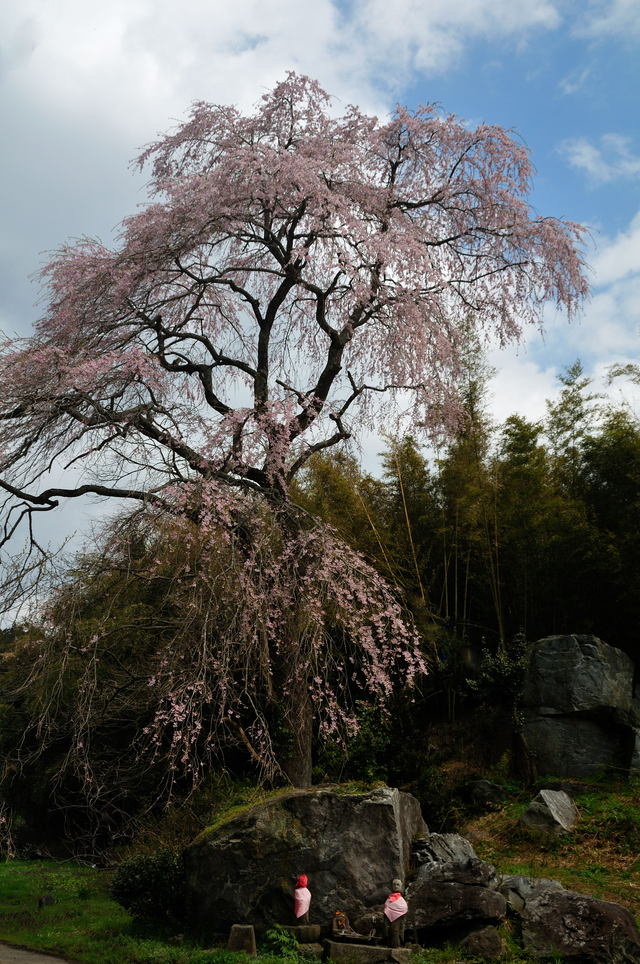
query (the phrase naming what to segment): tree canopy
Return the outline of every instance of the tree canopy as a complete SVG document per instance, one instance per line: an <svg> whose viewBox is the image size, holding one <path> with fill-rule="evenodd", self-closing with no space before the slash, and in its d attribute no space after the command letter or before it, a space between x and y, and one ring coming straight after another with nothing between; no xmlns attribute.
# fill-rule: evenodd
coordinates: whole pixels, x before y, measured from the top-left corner
<svg viewBox="0 0 640 964"><path fill-rule="evenodd" d="M20 520L63 499L89 493L134 499L175 511L177 492L204 480L220 501L230 489L259 490L272 499L286 499L289 482L311 453L348 437L347 413L359 402L361 419L372 394L409 393L414 415L427 422L451 413L465 330L462 320L472 312L476 329L492 329L503 342L517 337L526 322L539 321L541 305L550 298L571 312L587 291L576 243L581 229L575 224L532 215L527 199L531 169L527 150L500 127L482 125L475 130L429 106L413 112L400 108L383 123L350 106L341 118L333 115L329 98L314 81L290 74L246 117L232 107L195 104L188 122L144 151L138 162L152 165L151 202L122 224L118 245L112 251L93 239L62 247L43 270L50 301L31 338L3 343L0 373L0 483L7 497L3 536L6 540ZM51 469L91 465L91 482L51 485Z"/></svg>
<svg viewBox="0 0 640 964"><path fill-rule="evenodd" d="M527 200L532 169L526 148L499 126L473 128L429 105L412 112L400 107L382 122L350 106L338 117L327 94L311 79L289 74L247 116L232 107L196 103L187 122L143 151L138 163L151 166L150 202L123 222L115 248L87 239L59 249L42 272L49 300L31 338L3 342L0 357L0 488L5 492L0 547L9 546L27 524L27 556L38 549L31 520L65 500L90 494L128 501L176 526L168 541L183 540L188 561L180 572L197 589L199 617L189 667L163 669L165 709L154 717L169 742L183 740L187 762L194 730L185 731L184 698L210 706L223 694L238 694L261 760L273 743L264 704L271 700L275 681L296 763L283 768L295 783L310 780L310 721L332 732L338 722L354 725L344 701L364 686L383 696L399 666L409 679L422 665L417 636L377 574L294 504L291 483L312 456L347 439L358 425L386 415L399 403L415 422L431 426L454 420L460 412L456 391L470 333L491 332L504 343L518 337L525 323L540 322L542 305L549 300L572 313L586 293L577 224L534 215ZM334 685L328 686L317 661L337 632L357 652ZM202 546L214 562L214 576L202 562Z"/></svg>

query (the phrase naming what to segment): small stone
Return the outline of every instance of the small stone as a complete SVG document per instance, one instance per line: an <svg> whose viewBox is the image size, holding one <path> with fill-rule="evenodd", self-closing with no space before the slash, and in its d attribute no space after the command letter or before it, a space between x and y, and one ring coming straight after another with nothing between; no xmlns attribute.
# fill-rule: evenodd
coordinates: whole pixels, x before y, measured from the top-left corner
<svg viewBox="0 0 640 964"><path fill-rule="evenodd" d="M228 940L227 949L231 951L242 952L254 957L257 956L256 942L254 926L246 924L235 924L231 926Z"/></svg>
<svg viewBox="0 0 640 964"><path fill-rule="evenodd" d="M477 931L471 933L460 943L459 947L465 955L470 957L491 960L500 958L504 952L504 945L499 933L494 927L489 926Z"/></svg>
<svg viewBox="0 0 640 964"><path fill-rule="evenodd" d="M521 820L524 824L532 829L563 835L573 830L579 819L578 809L566 792L547 789L543 789L537 795L522 815Z"/></svg>
<svg viewBox="0 0 640 964"><path fill-rule="evenodd" d="M391 948L391 958L399 964L409 964L409 962L414 953L408 948L402 947L404 948Z"/></svg>

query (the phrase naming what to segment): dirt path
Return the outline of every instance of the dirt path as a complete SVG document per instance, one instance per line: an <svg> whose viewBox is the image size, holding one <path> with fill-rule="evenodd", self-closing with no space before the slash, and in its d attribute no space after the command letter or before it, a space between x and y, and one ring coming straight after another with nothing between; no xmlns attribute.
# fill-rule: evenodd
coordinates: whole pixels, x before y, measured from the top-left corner
<svg viewBox="0 0 640 964"><path fill-rule="evenodd" d="M15 948L9 945L0 942L0 964L72 964L68 960L62 958L39 952Z"/></svg>

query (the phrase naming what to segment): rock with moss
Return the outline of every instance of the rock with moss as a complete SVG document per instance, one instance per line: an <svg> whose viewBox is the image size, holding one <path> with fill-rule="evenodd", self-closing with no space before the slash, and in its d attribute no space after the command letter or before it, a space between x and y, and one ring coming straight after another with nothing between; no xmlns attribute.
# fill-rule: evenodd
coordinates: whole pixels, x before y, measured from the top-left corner
<svg viewBox="0 0 640 964"><path fill-rule="evenodd" d="M188 905L194 921L223 933L232 923L249 922L262 930L276 923L293 924L292 884L296 874L307 873L312 894L310 922L326 924L338 909L354 916L385 901L394 878L405 880L410 866L413 837L427 832L417 799L393 788L384 787L365 793L342 793L325 789L288 791L244 810L200 835L184 852Z"/></svg>

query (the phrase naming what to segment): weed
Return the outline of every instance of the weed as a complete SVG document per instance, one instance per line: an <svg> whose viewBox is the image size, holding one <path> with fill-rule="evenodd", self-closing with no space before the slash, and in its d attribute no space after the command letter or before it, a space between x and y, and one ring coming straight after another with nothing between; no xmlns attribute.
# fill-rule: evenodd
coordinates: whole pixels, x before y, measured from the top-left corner
<svg viewBox="0 0 640 964"><path fill-rule="evenodd" d="M298 943L294 935L288 930L280 925L276 925L265 933L265 941L266 947L278 957L280 961L288 962L288 964L296 964L300 959L298 947Z"/></svg>

